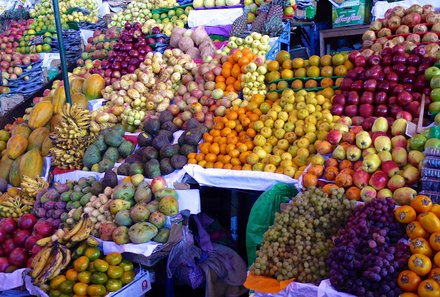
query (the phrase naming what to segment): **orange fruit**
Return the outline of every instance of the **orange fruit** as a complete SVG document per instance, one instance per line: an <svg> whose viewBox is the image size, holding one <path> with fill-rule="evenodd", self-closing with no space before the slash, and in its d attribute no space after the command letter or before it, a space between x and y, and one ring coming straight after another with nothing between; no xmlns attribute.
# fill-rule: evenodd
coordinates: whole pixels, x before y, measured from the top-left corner
<svg viewBox="0 0 440 297"><path fill-rule="evenodd" d="M238 64L241 68L241 66L245 66L250 63L250 61L248 57L244 56L242 57L238 60Z"/></svg>
<svg viewBox="0 0 440 297"><path fill-rule="evenodd" d="M324 97L329 99L333 97L335 93L335 92L332 88L328 87L324 89L321 92L321 93Z"/></svg>
<svg viewBox="0 0 440 297"><path fill-rule="evenodd" d="M305 68L299 68L295 70L295 77L306 77L307 71Z"/></svg>
<svg viewBox="0 0 440 297"><path fill-rule="evenodd" d="M319 77L320 75L320 69L316 66L311 66L307 69L307 73L306 71L308 77Z"/></svg>
<svg viewBox="0 0 440 297"><path fill-rule="evenodd" d="M335 86L340 86L343 80L343 78L337 78L335 82Z"/></svg>
<svg viewBox="0 0 440 297"><path fill-rule="evenodd" d="M361 199L360 194L360 189L355 186L351 186L353 187L348 188L346 192L345 193L348 199L353 200L359 200Z"/></svg>
<svg viewBox="0 0 440 297"><path fill-rule="evenodd" d="M320 71L321 76L325 77L330 76L334 75L333 74L333 67L329 66L325 66L321 68L321 73Z"/></svg>
<svg viewBox="0 0 440 297"><path fill-rule="evenodd" d="M330 184L332 183L328 184L327 184L322 187L322 191L326 193L330 196L332 195L332 191L335 189L336 191L339 187L334 184Z"/></svg>
<svg viewBox="0 0 440 297"><path fill-rule="evenodd" d="M303 86L307 89L310 88L314 88L318 87L318 85L317 81L312 79L313 80L310 80L306 81L305 85Z"/></svg>
<svg viewBox="0 0 440 297"><path fill-rule="evenodd" d="M316 185L318 181L317 177L314 175L309 173L305 173L303 177L303 185L305 188L312 187L316 186Z"/></svg>
<svg viewBox="0 0 440 297"><path fill-rule="evenodd" d="M303 82L301 80L297 79L297 80L292 81L291 86L292 89L302 89L304 86Z"/></svg>
<svg viewBox="0 0 440 297"><path fill-rule="evenodd" d="M342 65L345 61L346 60L344 56L345 55L339 54L335 54L332 58L332 62L333 66L335 66Z"/></svg>
<svg viewBox="0 0 440 297"><path fill-rule="evenodd" d="M347 68L343 65L338 65L340 66L336 66L334 70L334 74L337 76L346 76L347 72Z"/></svg>
<svg viewBox="0 0 440 297"><path fill-rule="evenodd" d="M330 55L325 55L321 57L320 62L321 66L331 66L332 62L332 56Z"/></svg>
<svg viewBox="0 0 440 297"><path fill-rule="evenodd" d="M292 78L294 74L295 73L291 70L289 69L285 69L281 71L281 78L285 79Z"/></svg>
<svg viewBox="0 0 440 297"><path fill-rule="evenodd" d="M308 62L310 66L319 66L320 64L320 57L316 55L314 55L310 57L308 61Z"/></svg>
<svg viewBox="0 0 440 297"><path fill-rule="evenodd" d="M320 85L320 86L325 88L326 87L334 86L333 85L333 79L329 78L325 78L321 80Z"/></svg>
<svg viewBox="0 0 440 297"><path fill-rule="evenodd" d="M283 62L281 66L283 69L292 69L292 64L290 60L287 60L283 61Z"/></svg>
<svg viewBox="0 0 440 297"><path fill-rule="evenodd" d="M290 60L290 56L289 52L285 51L286 50L282 50L278 52L276 56L276 61L280 64L281 64L286 60Z"/></svg>
<svg viewBox="0 0 440 297"><path fill-rule="evenodd" d="M268 71L272 72L273 71L277 71L279 70L279 66L280 66L278 61L269 61L268 66L267 64L268 70Z"/></svg>
<svg viewBox="0 0 440 297"><path fill-rule="evenodd" d="M277 84L277 85L276 89L279 90L283 90L289 87L288 82L286 81L279 81ZM285 70L282 71L292 71L287 69ZM285 78L292 78L290 77L282 77ZM293 75L293 71L291 74ZM290 74L286 74L287 76Z"/></svg>

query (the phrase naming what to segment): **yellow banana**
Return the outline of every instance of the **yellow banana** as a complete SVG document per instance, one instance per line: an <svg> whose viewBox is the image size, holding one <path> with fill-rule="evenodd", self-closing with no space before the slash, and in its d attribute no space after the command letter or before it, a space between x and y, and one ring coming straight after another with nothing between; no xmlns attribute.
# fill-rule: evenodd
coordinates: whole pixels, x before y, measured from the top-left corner
<svg viewBox="0 0 440 297"><path fill-rule="evenodd" d="M33 269L30 274L31 278L36 278L43 270L50 256L51 251L51 247L46 246L36 254L32 262L31 266Z"/></svg>
<svg viewBox="0 0 440 297"><path fill-rule="evenodd" d="M52 247L50 259L46 264L46 265L41 273L34 280L34 284L39 285L40 285L46 282L49 278L62 262L62 255L63 255L60 250L59 245L58 243L54 243L56 244Z"/></svg>
<svg viewBox="0 0 440 297"><path fill-rule="evenodd" d="M46 237L41 239L36 242L37 245L43 247L50 246L52 243L52 236L48 236L50 237Z"/></svg>
<svg viewBox="0 0 440 297"><path fill-rule="evenodd" d="M81 218L75 226L73 226L73 228L65 233L62 239L66 242L70 240L81 228L84 224L85 220L84 218L85 217Z"/></svg>
<svg viewBox="0 0 440 297"><path fill-rule="evenodd" d="M81 228L71 239L72 242L79 242L84 240L88 238L90 235L94 227L94 224L92 220L88 217L86 217L83 225Z"/></svg>

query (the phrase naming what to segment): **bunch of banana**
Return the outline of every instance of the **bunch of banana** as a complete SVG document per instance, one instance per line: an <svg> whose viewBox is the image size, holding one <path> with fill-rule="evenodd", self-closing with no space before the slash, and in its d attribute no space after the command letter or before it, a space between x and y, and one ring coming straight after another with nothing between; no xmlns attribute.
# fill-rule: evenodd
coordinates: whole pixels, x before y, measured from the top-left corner
<svg viewBox="0 0 440 297"><path fill-rule="evenodd" d="M27 199L22 199L21 195L11 196L7 193L5 193L0 196L0 218L7 217L11 217L15 218L19 217L24 214L30 212L33 206L34 202Z"/></svg>
<svg viewBox="0 0 440 297"><path fill-rule="evenodd" d="M28 176L24 175L21 181L20 186L22 190L22 197L33 201L40 190L45 189L49 187L49 183L43 178L42 177L38 177L34 179Z"/></svg>
<svg viewBox="0 0 440 297"><path fill-rule="evenodd" d="M53 246L47 246L37 253L34 258L31 265L32 269L33 269L30 274L33 280L34 284L39 286L49 281L59 274L63 269L67 268L71 260L71 253L69 249L65 246L56 242L55 242Z"/></svg>
<svg viewBox="0 0 440 297"><path fill-rule="evenodd" d="M53 142L53 146L50 150L53 164L58 167L64 169L81 169L83 156L86 149L95 139L97 135L90 130L91 115L89 110L80 108L76 105L65 104L61 113L62 119L55 128L54 132L50 136Z"/></svg>
<svg viewBox="0 0 440 297"><path fill-rule="evenodd" d="M52 246L56 243L60 243L70 247L90 237L92 231L94 227L94 224L88 214L83 214L82 218L78 222L72 229L65 231L61 229L57 230L54 235L47 237L41 239L36 242L36 244L43 247Z"/></svg>

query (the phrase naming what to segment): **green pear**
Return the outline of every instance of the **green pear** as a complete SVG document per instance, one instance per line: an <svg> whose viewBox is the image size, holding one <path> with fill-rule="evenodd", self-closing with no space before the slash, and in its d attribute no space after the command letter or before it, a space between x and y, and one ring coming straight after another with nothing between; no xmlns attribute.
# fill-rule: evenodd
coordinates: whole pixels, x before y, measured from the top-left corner
<svg viewBox="0 0 440 297"><path fill-rule="evenodd" d="M344 148L340 145L338 145L335 149L332 154L332 157L338 160L344 160L346 156L346 154Z"/></svg>
<svg viewBox="0 0 440 297"><path fill-rule="evenodd" d="M362 131L356 135L356 145L361 149L365 149L369 148L372 143L372 140L368 132L364 131Z"/></svg>
<svg viewBox="0 0 440 297"><path fill-rule="evenodd" d="M372 127L371 130L373 133L376 132L385 132L385 134L388 130L388 128L389 128L387 119L384 117L378 117L374 122Z"/></svg>
<svg viewBox="0 0 440 297"><path fill-rule="evenodd" d="M391 133L393 136L400 135L404 135L406 131L407 122L405 119L401 118L400 119L396 119L393 123L391 129Z"/></svg>
<svg viewBox="0 0 440 297"><path fill-rule="evenodd" d="M362 162L362 169L367 172L369 173L373 173L374 172L380 167L381 163L380 159L377 154L369 154L365 156Z"/></svg>

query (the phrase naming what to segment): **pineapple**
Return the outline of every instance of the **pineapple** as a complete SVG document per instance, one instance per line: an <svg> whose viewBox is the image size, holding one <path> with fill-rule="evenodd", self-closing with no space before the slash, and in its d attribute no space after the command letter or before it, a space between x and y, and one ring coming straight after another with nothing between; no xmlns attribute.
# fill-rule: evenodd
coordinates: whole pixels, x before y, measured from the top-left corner
<svg viewBox="0 0 440 297"><path fill-rule="evenodd" d="M262 30L262 34L268 35L271 37L275 37L280 35L283 30L284 26L282 22L282 19L278 17L273 17L266 22L265 22Z"/></svg>
<svg viewBox="0 0 440 297"><path fill-rule="evenodd" d="M258 13L258 14L255 19L252 23L252 31L255 32L261 33L268 14L269 8L269 6L268 5L263 3L260 7Z"/></svg>
<svg viewBox="0 0 440 297"><path fill-rule="evenodd" d="M233 36L240 36L246 29L247 31L247 15L249 11L248 7L243 10L243 15L239 17L233 22L231 31L230 35Z"/></svg>
<svg viewBox="0 0 440 297"><path fill-rule="evenodd" d="M269 20L273 18L274 17L278 17L281 19L283 18L284 12L284 7L286 4L287 1L290 5L290 1L288 0L273 0L271 3L271 5L267 16L267 20Z"/></svg>

